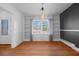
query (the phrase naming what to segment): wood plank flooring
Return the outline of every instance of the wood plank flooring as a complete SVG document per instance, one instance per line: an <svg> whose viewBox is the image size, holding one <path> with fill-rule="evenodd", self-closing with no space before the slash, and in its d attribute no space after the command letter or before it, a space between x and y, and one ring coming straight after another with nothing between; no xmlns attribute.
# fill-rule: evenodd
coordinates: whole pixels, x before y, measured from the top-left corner
<svg viewBox="0 0 79 59"><path fill-rule="evenodd" d="M3 56L79 56L79 52L76 51L72 49L63 43L61 42L23 42L23 43L18 46L19 47L14 48L10 48L10 45L0 45L0 55Z"/></svg>
<svg viewBox="0 0 79 59"><path fill-rule="evenodd" d="M17 55L15 53L15 49L11 48L10 44L0 44L0 56L12 56Z"/></svg>

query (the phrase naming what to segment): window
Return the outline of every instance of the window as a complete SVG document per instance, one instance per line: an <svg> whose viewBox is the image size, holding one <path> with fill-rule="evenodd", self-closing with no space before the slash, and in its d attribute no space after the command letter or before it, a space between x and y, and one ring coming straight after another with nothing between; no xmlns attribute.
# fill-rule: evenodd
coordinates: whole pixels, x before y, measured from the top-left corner
<svg viewBox="0 0 79 59"><path fill-rule="evenodd" d="M42 21L38 18L33 20L32 21L32 34L49 34L49 21L50 20L46 19L43 21Z"/></svg>
<svg viewBox="0 0 79 59"><path fill-rule="evenodd" d="M35 20L33 20L32 23L32 32L33 34L37 34L41 33L41 21L37 19Z"/></svg>
<svg viewBox="0 0 79 59"><path fill-rule="evenodd" d="M45 34L49 33L49 21L47 20L43 21L42 22L42 33Z"/></svg>
<svg viewBox="0 0 79 59"><path fill-rule="evenodd" d="M8 35L8 20L1 20L1 35Z"/></svg>

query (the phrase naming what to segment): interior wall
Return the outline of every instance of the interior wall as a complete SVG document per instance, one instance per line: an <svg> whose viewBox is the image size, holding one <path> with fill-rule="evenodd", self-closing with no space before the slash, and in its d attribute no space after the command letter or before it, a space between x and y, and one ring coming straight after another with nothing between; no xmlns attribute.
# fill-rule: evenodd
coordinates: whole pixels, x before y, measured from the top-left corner
<svg viewBox="0 0 79 59"><path fill-rule="evenodd" d="M32 27L31 23L32 23L31 17L27 16L26 15L23 23L23 29L24 27L23 32L23 38L24 36L23 40L26 41L31 41L31 40L32 35L31 37L32 33L31 31L32 31L31 27Z"/></svg>
<svg viewBox="0 0 79 59"><path fill-rule="evenodd" d="M54 33L53 37L53 41L60 41L60 15L58 14L59 15L54 15L53 18L53 35Z"/></svg>
<svg viewBox="0 0 79 59"><path fill-rule="evenodd" d="M50 34L41 34L37 35L36 33L36 35L32 34L32 18L31 17L27 17L26 15L24 22L24 41L32 41L30 40L37 41L50 41L50 37L49 39ZM52 28L51 26L50 28ZM50 24L49 23L49 25L50 25ZM49 30L50 30L50 29L49 28ZM51 29L51 31L52 31L52 30ZM52 35L52 32L51 33Z"/></svg>
<svg viewBox="0 0 79 59"><path fill-rule="evenodd" d="M61 23L60 22L61 28L61 39L63 39L69 41L73 43L78 47L79 47L79 3L76 3L74 4L62 13L61 13L60 17L60 21Z"/></svg>
<svg viewBox="0 0 79 59"><path fill-rule="evenodd" d="M7 11L7 12L11 13L10 17L11 15L11 19L9 19L13 22L9 25L11 25L10 29L11 27L11 38L9 37L11 40L11 47L13 48L20 44L22 41L23 43L23 18L24 18L22 14L13 6L11 4L5 3L0 3L0 7Z"/></svg>
<svg viewBox="0 0 79 59"><path fill-rule="evenodd" d="M10 13L1 8L0 9L1 9L0 14L0 44L11 44L11 38L10 25ZM8 21L8 35L2 35L1 32L1 21L5 19L9 20Z"/></svg>
<svg viewBox="0 0 79 59"><path fill-rule="evenodd" d="M49 21L50 29L50 34L44 35L32 35L32 21L31 17L25 17L24 24L23 28L24 26L24 36L23 34L24 38L24 41L31 41L33 38L35 41L60 41L60 16L58 15L54 15L56 16L49 17ZM49 39L50 40L48 40L48 39Z"/></svg>

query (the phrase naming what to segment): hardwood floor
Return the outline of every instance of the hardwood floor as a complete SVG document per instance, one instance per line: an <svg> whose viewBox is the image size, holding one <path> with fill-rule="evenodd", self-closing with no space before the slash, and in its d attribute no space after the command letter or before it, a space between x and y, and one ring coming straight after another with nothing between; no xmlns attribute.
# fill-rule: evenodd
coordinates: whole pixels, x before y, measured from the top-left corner
<svg viewBox="0 0 79 59"><path fill-rule="evenodd" d="M0 44L0 56L10 56L17 55L15 53L15 49L11 48L10 44Z"/></svg>
<svg viewBox="0 0 79 59"><path fill-rule="evenodd" d="M10 55L15 56L79 56L79 52L77 52L66 45L64 43L60 42L23 42L23 43L18 46L19 47L14 48L10 48L10 45L0 45L0 55L2 56L6 55L5 56L9 55L7 56L12 56Z"/></svg>

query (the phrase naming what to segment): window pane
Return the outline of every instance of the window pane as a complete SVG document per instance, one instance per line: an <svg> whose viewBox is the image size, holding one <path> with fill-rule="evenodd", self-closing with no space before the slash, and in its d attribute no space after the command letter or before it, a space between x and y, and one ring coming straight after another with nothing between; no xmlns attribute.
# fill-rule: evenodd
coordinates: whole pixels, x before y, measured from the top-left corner
<svg viewBox="0 0 79 59"><path fill-rule="evenodd" d="M47 34L48 32L48 26L49 28L48 24L49 26L48 21L43 21L42 24L42 32L43 34Z"/></svg>
<svg viewBox="0 0 79 59"><path fill-rule="evenodd" d="M33 21L32 24L33 27L32 31L33 29L33 34L39 34L41 31L41 22L39 21Z"/></svg>
<svg viewBox="0 0 79 59"><path fill-rule="evenodd" d="M8 35L8 20L1 20L1 34L4 35Z"/></svg>
<svg viewBox="0 0 79 59"><path fill-rule="evenodd" d="M45 21L44 20L43 24L42 28L43 26L43 31L48 31L48 23Z"/></svg>
<svg viewBox="0 0 79 59"><path fill-rule="evenodd" d="M42 22L39 18L35 18L32 22L32 34L49 34L49 21L50 20L46 19L43 21Z"/></svg>

